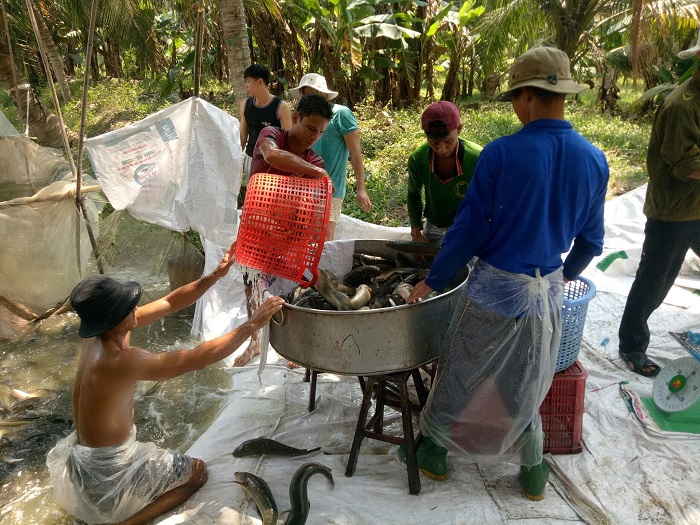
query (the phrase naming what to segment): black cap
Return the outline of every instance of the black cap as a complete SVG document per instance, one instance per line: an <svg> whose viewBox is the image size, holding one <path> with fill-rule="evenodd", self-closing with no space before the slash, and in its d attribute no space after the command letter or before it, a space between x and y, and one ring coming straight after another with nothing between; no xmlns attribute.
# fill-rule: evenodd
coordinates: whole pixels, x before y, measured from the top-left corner
<svg viewBox="0 0 700 525"><path fill-rule="evenodd" d="M137 306L142 294L142 286L135 282L122 283L104 275L94 275L85 279L76 285L70 296L70 303L81 319L79 331L79 336L83 338L93 337L117 327Z"/></svg>

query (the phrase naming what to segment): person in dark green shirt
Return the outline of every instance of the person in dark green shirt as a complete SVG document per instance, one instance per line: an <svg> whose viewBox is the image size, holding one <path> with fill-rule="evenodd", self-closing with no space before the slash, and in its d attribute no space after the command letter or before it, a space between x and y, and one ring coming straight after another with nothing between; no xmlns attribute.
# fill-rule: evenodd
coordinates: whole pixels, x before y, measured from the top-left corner
<svg viewBox="0 0 700 525"><path fill-rule="evenodd" d="M482 148L478 144L459 138L462 127L459 110L455 105L447 101L440 101L431 104L423 111L421 122L428 141L411 153L408 162L408 181L407 204L411 228L412 240L420 242L430 242L440 244L447 230L453 223L455 215L471 181L474 168ZM422 188L425 192L425 205L423 205Z"/></svg>
<svg viewBox="0 0 700 525"><path fill-rule="evenodd" d="M647 357L646 351L650 342L649 317L661 304L676 280L689 249L700 256L700 69L695 69L693 75L668 95L657 111L652 128L647 154L647 168L649 179L643 211L647 219L640 263L625 306L619 329L619 355L631 371L646 377L655 377L662 367ZM700 34L694 47L677 53L680 58L700 57Z"/></svg>

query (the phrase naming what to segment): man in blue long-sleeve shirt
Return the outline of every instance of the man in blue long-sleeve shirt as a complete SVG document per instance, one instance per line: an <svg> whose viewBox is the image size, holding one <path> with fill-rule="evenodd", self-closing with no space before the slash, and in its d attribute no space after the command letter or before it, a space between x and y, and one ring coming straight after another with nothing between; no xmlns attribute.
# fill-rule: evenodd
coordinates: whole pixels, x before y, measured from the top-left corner
<svg viewBox="0 0 700 525"><path fill-rule="evenodd" d="M434 479L445 479L447 450L468 457L481 464L509 461L521 464L521 481L528 499L543 499L549 468L542 459L543 434L538 410L553 380L561 333L561 313L564 282L575 278L602 249L604 232L603 213L609 170L603 153L578 134L564 117L564 96L586 89L571 80L568 56L555 48L534 48L515 60L509 75L509 89L498 98L511 101L515 112L524 127L516 134L495 140L484 148L478 161L471 184L428 275L413 291L408 302L414 302L433 290L443 291L462 267L474 256L479 258L454 313L441 353L436 381L420 419L423 438L417 453L419 469ZM568 252L566 259L562 265L562 254Z"/></svg>

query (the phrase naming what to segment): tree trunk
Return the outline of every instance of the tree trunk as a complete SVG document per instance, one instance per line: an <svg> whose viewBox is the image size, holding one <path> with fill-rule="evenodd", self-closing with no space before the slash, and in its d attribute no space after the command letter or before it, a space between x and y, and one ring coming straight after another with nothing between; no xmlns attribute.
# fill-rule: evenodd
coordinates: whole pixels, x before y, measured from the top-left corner
<svg viewBox="0 0 700 525"><path fill-rule="evenodd" d="M486 73L482 84L481 91L483 97L490 100L494 98L497 89L499 85L500 74L495 73Z"/></svg>
<svg viewBox="0 0 700 525"><path fill-rule="evenodd" d="M392 68L389 72L391 92L392 108L399 109L403 108L403 101L401 97L401 92L399 84L398 72Z"/></svg>
<svg viewBox="0 0 700 525"><path fill-rule="evenodd" d="M30 136L35 137L40 145L63 149L63 142L59 118L48 109L44 107L31 88L27 97L27 89L18 89L19 109L24 120L28 120ZM13 85L13 65L10 59L9 49L0 43L0 81L8 91L15 89ZM19 69L15 68L14 75L19 86L29 84Z"/></svg>
<svg viewBox="0 0 700 525"><path fill-rule="evenodd" d="M375 102L380 106L386 105L391 99L390 69L386 67L377 68L377 72L383 76L383 78L375 82L374 97Z"/></svg>
<svg viewBox="0 0 700 525"><path fill-rule="evenodd" d="M413 92L412 96L413 100L418 100L420 99L423 76L423 59L424 47L420 38L415 39L416 43L417 59L415 63L415 68L413 76ZM423 33L427 32L428 26L428 19L427 19L425 6L421 6L419 5L416 12L417 18L421 20L422 28Z"/></svg>
<svg viewBox="0 0 700 525"><path fill-rule="evenodd" d="M460 71L464 45L463 44L460 30L456 30L454 36L455 40L454 47L450 54L450 62L444 86L442 91L441 100L456 101L459 94L459 71Z"/></svg>
<svg viewBox="0 0 700 525"><path fill-rule="evenodd" d="M210 36L214 53L214 59L212 65L212 73L216 78L220 82L228 81L227 58L223 45L223 35L220 21L219 8L218 3L214 3L213 11L209 13L211 21L211 32Z"/></svg>
<svg viewBox="0 0 700 525"><path fill-rule="evenodd" d="M71 95L65 74L64 65L63 61L56 47L50 32L39 10L32 4L41 40L47 54L48 59L61 92L62 97L65 103L71 99ZM47 72L47 77L51 82L51 72Z"/></svg>
<svg viewBox="0 0 700 525"><path fill-rule="evenodd" d="M92 58L90 62L91 72L91 78L93 81L97 81L101 79L101 74L99 62L99 55L97 46L93 47Z"/></svg>
<svg viewBox="0 0 700 525"><path fill-rule="evenodd" d="M436 36L434 35L425 41L425 47L421 51L421 62L425 64L424 78L426 85L426 96L431 103L435 100L435 88L434 61L433 52L436 41ZM428 0L426 10L426 21L430 20L438 14L440 6L439 0Z"/></svg>
<svg viewBox="0 0 700 525"><path fill-rule="evenodd" d="M105 42L105 66L107 77L122 79L124 76L120 54L119 42L111 38Z"/></svg>
<svg viewBox="0 0 700 525"><path fill-rule="evenodd" d="M475 68L476 54L474 44L471 47L471 53L469 73L469 78L466 92L468 97L472 97L475 83Z"/></svg>
<svg viewBox="0 0 700 525"><path fill-rule="evenodd" d="M236 102L239 103L246 98L244 71L251 63L251 58L248 41L245 13L242 0L221 0L219 7L221 12L222 30L230 67L230 77Z"/></svg>

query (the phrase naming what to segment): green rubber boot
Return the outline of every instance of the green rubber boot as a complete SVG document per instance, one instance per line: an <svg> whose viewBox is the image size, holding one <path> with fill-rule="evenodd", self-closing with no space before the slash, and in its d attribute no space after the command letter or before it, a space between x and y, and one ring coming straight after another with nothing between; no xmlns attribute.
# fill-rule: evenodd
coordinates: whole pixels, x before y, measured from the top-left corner
<svg viewBox="0 0 700 525"><path fill-rule="evenodd" d="M438 481L446 479L447 465L446 459L447 453L447 449L435 443L430 437L424 436L419 444L417 452L417 461L419 470L429 478ZM399 456L402 462L406 462L406 452L405 448L402 444L399 448Z"/></svg>
<svg viewBox="0 0 700 525"><path fill-rule="evenodd" d="M549 467L544 459L538 464L531 467L525 466L521 466L521 483L527 498L533 501L539 501L544 499L545 488L549 477Z"/></svg>

